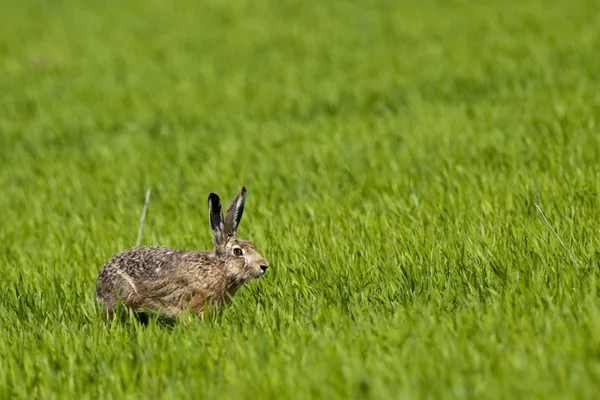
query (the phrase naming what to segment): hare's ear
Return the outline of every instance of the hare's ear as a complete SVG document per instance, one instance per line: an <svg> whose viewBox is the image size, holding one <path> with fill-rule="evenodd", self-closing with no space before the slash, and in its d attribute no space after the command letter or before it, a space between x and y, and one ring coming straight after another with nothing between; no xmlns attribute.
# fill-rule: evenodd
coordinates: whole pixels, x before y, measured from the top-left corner
<svg viewBox="0 0 600 400"><path fill-rule="evenodd" d="M226 235L231 236L236 236L237 229L242 217L246 198L246 188L242 187L240 191L233 200L226 212L225 217L224 223L225 231Z"/></svg>
<svg viewBox="0 0 600 400"><path fill-rule="evenodd" d="M223 216L222 209L219 196L215 193L211 193L208 198L209 212L209 217L211 228L213 232L215 245L223 244L225 235L224 234Z"/></svg>

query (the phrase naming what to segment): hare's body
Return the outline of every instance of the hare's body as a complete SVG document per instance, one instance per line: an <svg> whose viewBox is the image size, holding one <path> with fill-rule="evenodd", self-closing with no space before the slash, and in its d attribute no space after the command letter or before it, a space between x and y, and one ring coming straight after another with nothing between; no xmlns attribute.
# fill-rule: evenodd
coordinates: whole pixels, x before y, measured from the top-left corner
<svg viewBox="0 0 600 400"><path fill-rule="evenodd" d="M96 295L110 315L114 312L119 301L128 307L139 312L157 312L163 317L172 319L189 309L199 316L203 314L206 305L218 307L222 307L230 302L230 298L248 279L260 277L266 270L268 263L258 252L251 242L237 238L235 232L240 219L245 197L244 187L230 206L224 220L232 222L228 231L221 218L220 203L215 195L209 196L211 225L215 236L215 251L187 251L155 246L135 248L114 255L103 267L97 279Z"/></svg>
<svg viewBox="0 0 600 400"><path fill-rule="evenodd" d="M223 261L218 259L213 252L201 251L184 251L161 247L143 247L125 251L112 257L103 268L99 276L97 286L97 297L103 301L106 308L113 311L119 300L131 308L139 311L148 310L158 310L166 317L173 317L188 307L201 316L206 301L216 304L220 304L237 290L234 283L229 280L223 271Z"/></svg>

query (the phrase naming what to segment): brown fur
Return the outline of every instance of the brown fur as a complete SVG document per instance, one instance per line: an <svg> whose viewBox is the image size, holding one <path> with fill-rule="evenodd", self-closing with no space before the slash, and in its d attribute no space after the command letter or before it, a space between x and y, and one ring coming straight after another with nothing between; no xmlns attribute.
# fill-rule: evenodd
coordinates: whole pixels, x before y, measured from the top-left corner
<svg viewBox="0 0 600 400"><path fill-rule="evenodd" d="M246 191L243 187L226 212L224 225L219 197L213 194L209 197L209 214L215 239L215 251L186 251L157 246L134 248L114 255L103 267L98 277L96 287L96 296L103 304L106 311L113 316L119 300L126 306L138 312L155 312L168 319L174 319L190 308L197 316L202 316L206 305L221 308L230 303L230 298L245 283L252 278L257 278L263 274L268 266L267 261L256 249L252 242L237 238L236 232L243 210Z"/></svg>

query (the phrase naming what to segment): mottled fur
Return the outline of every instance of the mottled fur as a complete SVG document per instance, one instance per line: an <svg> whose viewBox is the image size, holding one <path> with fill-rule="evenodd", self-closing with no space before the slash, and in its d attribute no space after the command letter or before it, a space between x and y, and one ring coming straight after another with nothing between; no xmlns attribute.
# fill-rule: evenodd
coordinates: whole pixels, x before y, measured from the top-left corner
<svg viewBox="0 0 600 400"><path fill-rule="evenodd" d="M113 315L119 301L128 307L138 312L155 312L168 319L174 319L188 309L201 317L206 305L211 306L222 307L230 302L230 297L245 283L252 278L258 278L267 270L268 263L251 242L236 237L237 228L241 219L247 190L243 187L223 217L219 197L211 192L209 199L209 217L214 236L215 249L211 251L186 251L157 246L135 248L114 255L103 267L97 279L96 296L103 304L109 315Z"/></svg>

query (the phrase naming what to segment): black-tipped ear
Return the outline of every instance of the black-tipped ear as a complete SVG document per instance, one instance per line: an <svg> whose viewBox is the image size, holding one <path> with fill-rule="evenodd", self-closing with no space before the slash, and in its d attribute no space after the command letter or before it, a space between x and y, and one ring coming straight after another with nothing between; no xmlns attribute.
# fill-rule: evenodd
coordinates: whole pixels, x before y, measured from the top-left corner
<svg viewBox="0 0 600 400"><path fill-rule="evenodd" d="M226 212L224 221L225 233L230 236L236 236L237 229L242 217L246 198L246 188L242 187L240 191L233 200Z"/></svg>
<svg viewBox="0 0 600 400"><path fill-rule="evenodd" d="M211 193L208 198L209 210L209 217L211 228L214 234L215 246L223 242L224 230L222 209L219 196L215 193Z"/></svg>

